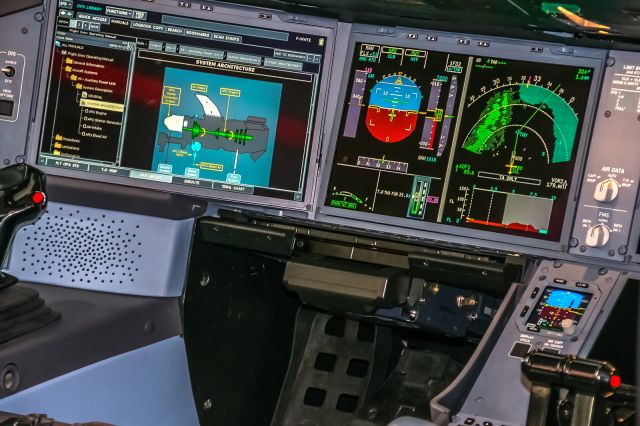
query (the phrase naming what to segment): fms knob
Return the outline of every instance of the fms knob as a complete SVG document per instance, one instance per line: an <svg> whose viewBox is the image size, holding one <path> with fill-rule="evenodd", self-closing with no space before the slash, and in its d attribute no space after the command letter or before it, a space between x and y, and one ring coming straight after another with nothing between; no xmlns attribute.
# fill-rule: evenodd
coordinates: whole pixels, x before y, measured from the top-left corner
<svg viewBox="0 0 640 426"><path fill-rule="evenodd" d="M620 184L615 180L610 178L596 184L596 188L594 194L594 199L600 202L609 203L613 201L617 198L619 191Z"/></svg>
<svg viewBox="0 0 640 426"><path fill-rule="evenodd" d="M599 224L588 228L586 237L585 244L590 247L599 248L604 246L608 243L610 235L610 231L604 224Z"/></svg>

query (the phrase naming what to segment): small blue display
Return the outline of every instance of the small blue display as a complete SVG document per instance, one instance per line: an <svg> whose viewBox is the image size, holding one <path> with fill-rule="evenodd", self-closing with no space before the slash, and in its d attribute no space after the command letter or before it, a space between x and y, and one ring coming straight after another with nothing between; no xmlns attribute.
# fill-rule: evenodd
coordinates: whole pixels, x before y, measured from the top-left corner
<svg viewBox="0 0 640 426"><path fill-rule="evenodd" d="M575 309L579 308L583 299L584 299L584 295L580 293L570 291L560 290L553 290L549 296L547 301L547 305L559 308L566 309L574 308Z"/></svg>

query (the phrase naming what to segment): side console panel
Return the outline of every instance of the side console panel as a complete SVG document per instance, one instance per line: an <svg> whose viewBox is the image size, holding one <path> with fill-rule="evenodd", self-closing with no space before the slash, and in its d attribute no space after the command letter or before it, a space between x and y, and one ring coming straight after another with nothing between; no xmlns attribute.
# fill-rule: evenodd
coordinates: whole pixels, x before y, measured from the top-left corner
<svg viewBox="0 0 640 426"><path fill-rule="evenodd" d="M640 156L640 53L612 51L609 57L592 139L588 160L586 165L578 209L574 226L570 252L604 259L625 260L635 245L635 241L628 241L636 204L640 174L638 163Z"/></svg>
<svg viewBox="0 0 640 426"><path fill-rule="evenodd" d="M621 273L577 264L543 261L529 281L523 295L468 395L460 413L453 419L456 424L473 420L474 424L488 421L494 424L525 425L529 401L529 386L523 379L520 371L522 357L531 350L538 349L564 354L580 354L588 349L596 323L610 296L616 289Z"/></svg>
<svg viewBox="0 0 640 426"><path fill-rule="evenodd" d="M11 397L0 400L0 410L22 413L44 412L60 421L71 423L78 422L101 421L122 426L147 425L176 425L193 426L198 425L192 394L183 339L178 336L152 345L111 358L59 377Z"/></svg>
<svg viewBox="0 0 640 426"><path fill-rule="evenodd" d="M39 43L44 17L42 8L35 7L21 12L0 17L0 166L4 167L15 162L24 162L28 133L30 126L30 111L35 92L35 78L39 54Z"/></svg>

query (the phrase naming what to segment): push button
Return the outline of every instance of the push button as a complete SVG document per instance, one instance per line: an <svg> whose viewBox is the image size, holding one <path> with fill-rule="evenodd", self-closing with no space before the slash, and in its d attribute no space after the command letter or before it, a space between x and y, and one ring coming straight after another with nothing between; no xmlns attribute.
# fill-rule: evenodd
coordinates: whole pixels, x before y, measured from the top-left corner
<svg viewBox="0 0 640 426"><path fill-rule="evenodd" d="M524 358L526 354L530 351L532 345L520 342L516 342L513 346L509 354L510 356L520 358Z"/></svg>
<svg viewBox="0 0 640 426"><path fill-rule="evenodd" d="M522 311L521 310L520 317L524 318L527 313L529 309L529 306L525 306Z"/></svg>
<svg viewBox="0 0 640 426"><path fill-rule="evenodd" d="M13 114L14 103L13 101L5 100L0 100L0 116L4 116L11 117Z"/></svg>
<svg viewBox="0 0 640 426"><path fill-rule="evenodd" d="M533 298L535 298L539 292L540 289L537 286L532 292L530 297Z"/></svg>
<svg viewBox="0 0 640 426"><path fill-rule="evenodd" d="M473 418L467 418L464 423L466 425L473 425L475 423L475 419Z"/></svg>

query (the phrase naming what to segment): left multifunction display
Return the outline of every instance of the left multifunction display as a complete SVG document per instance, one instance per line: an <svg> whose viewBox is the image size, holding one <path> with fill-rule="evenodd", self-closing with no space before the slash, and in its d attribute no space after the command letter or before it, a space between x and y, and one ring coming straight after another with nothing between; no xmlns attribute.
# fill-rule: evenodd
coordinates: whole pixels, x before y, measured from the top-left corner
<svg viewBox="0 0 640 426"><path fill-rule="evenodd" d="M60 1L56 13L44 122L37 162L41 165L103 174L176 188L191 188L202 195L216 190L244 200L261 197L301 204L305 198L323 63L331 32L310 29L308 34L279 29L254 26L258 19L224 22L92 3Z"/></svg>

